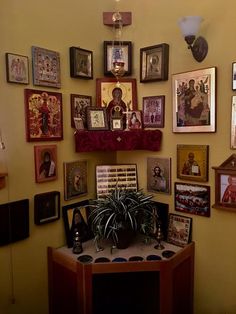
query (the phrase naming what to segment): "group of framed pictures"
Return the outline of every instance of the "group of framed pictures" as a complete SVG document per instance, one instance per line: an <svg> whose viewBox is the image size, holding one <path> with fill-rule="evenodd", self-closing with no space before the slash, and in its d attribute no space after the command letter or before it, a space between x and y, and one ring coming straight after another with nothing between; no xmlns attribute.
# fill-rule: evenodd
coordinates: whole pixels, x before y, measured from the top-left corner
<svg viewBox="0 0 236 314"><path fill-rule="evenodd" d="M87 160L77 160L79 161L68 162L64 162L64 196L65 200L69 200L87 194ZM55 180L57 179L58 175L57 150L57 145L35 145L34 148L35 170L35 182L40 183Z"/></svg>
<svg viewBox="0 0 236 314"><path fill-rule="evenodd" d="M143 106L142 110L137 110L137 88L136 79L121 78L118 86L115 78L98 78L96 81L96 107L92 106L92 100L91 96L71 94L71 126L76 128L78 130L82 130L86 129L91 130L139 130L145 128L164 128L165 95L143 97Z"/></svg>

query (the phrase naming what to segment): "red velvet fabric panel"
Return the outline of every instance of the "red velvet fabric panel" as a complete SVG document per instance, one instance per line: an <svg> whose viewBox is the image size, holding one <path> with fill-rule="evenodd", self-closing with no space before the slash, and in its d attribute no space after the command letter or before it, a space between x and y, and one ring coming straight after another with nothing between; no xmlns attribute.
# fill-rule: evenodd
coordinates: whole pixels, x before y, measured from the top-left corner
<svg viewBox="0 0 236 314"><path fill-rule="evenodd" d="M160 150L162 136L162 132L159 130L137 130L133 131L75 131L75 142L76 152L104 151L131 150L147 150L156 151Z"/></svg>

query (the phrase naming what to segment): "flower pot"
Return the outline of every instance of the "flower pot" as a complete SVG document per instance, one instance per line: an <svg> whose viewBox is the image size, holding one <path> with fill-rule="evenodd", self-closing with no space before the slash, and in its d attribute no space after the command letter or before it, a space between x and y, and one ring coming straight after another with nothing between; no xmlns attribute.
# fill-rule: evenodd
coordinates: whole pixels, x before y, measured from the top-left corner
<svg viewBox="0 0 236 314"><path fill-rule="evenodd" d="M121 229L117 231L118 242L117 240L116 247L119 249L124 249L128 248L132 241L134 237L135 232L131 229Z"/></svg>

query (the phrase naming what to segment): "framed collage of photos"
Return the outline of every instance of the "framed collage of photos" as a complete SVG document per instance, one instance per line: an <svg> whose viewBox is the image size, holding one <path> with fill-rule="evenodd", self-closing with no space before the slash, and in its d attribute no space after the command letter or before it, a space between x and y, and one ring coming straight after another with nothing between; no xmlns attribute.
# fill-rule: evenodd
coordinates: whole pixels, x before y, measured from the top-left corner
<svg viewBox="0 0 236 314"><path fill-rule="evenodd" d="M106 196L110 194L114 189L119 188L127 189L137 191L138 187L137 176L137 164L123 164L121 165L96 165L96 182L97 194L97 198L101 198Z"/></svg>

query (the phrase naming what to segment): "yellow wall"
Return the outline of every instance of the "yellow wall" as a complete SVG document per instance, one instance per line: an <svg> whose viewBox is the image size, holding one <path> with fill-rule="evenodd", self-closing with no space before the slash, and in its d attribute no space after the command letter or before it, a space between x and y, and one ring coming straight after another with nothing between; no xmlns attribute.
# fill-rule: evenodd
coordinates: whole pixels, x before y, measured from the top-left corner
<svg viewBox="0 0 236 314"><path fill-rule="evenodd" d="M33 221L33 198L35 194L55 190L61 191L62 205L74 202L63 200L63 162L85 159L89 162L89 197L94 197L95 186L94 179L94 168L97 163L112 163L116 157L114 153L87 153L79 154L74 152L73 130L70 126L70 93L91 95L95 105L95 79L91 81L70 78L68 50L69 46L79 46L94 52L94 78L103 77L103 53L102 46L103 40L112 40L111 30L102 24L102 12L114 10L114 1L110 0L71 0L67 1L63 0L54 1L0 0L0 36L1 40L0 51L0 125L6 147L6 151L0 151L0 170L8 170L7 188L0 191L0 203L25 198L30 198L30 238L12 245L0 248L0 314L38 314L47 313L47 279L46 246L60 246L65 243L65 239L62 219L56 222L36 227ZM230 120L232 91L231 86L231 72L232 62L236 60L236 44L233 39L236 19L236 5L234 0L224 1L162 0L121 0L120 7L121 11L132 11L132 25L124 28L124 40L131 40L133 44L133 77L138 79L138 107L142 109L142 96L166 95L165 122L161 151L157 153L144 151L140 152L118 152L117 157L118 162L137 162L140 188L146 188L146 158L152 156L172 158L172 195L155 194L155 199L170 204L170 211L174 212L174 198L173 191L176 178L176 144L192 144L209 145L209 180L206 184L211 186L211 203L214 204L214 172L211 166L218 166L234 152L230 147ZM59 180L40 184L34 182L34 161L33 148L35 143L26 142L25 135L24 88L38 88L32 85L31 56L32 45L60 52L61 62L62 86L61 90L47 89L63 93L63 102L64 140L56 143L58 150ZM236 292L236 252L235 248L236 228L236 213L212 209L210 218L193 216L193 239L196 245L195 288L194 305L196 314L236 314ZM213 66L217 66L217 133L172 134L172 110L171 77L173 73L183 72ZM170 44L169 78L168 82L139 83L139 48L157 44L164 42ZM178 29L177 20L183 15L200 15L204 17L200 33L208 39L209 51L207 58L200 64L193 59ZM5 52L15 53L30 56L30 85L25 86L6 83L5 74ZM12 304L12 294L16 304Z"/></svg>

